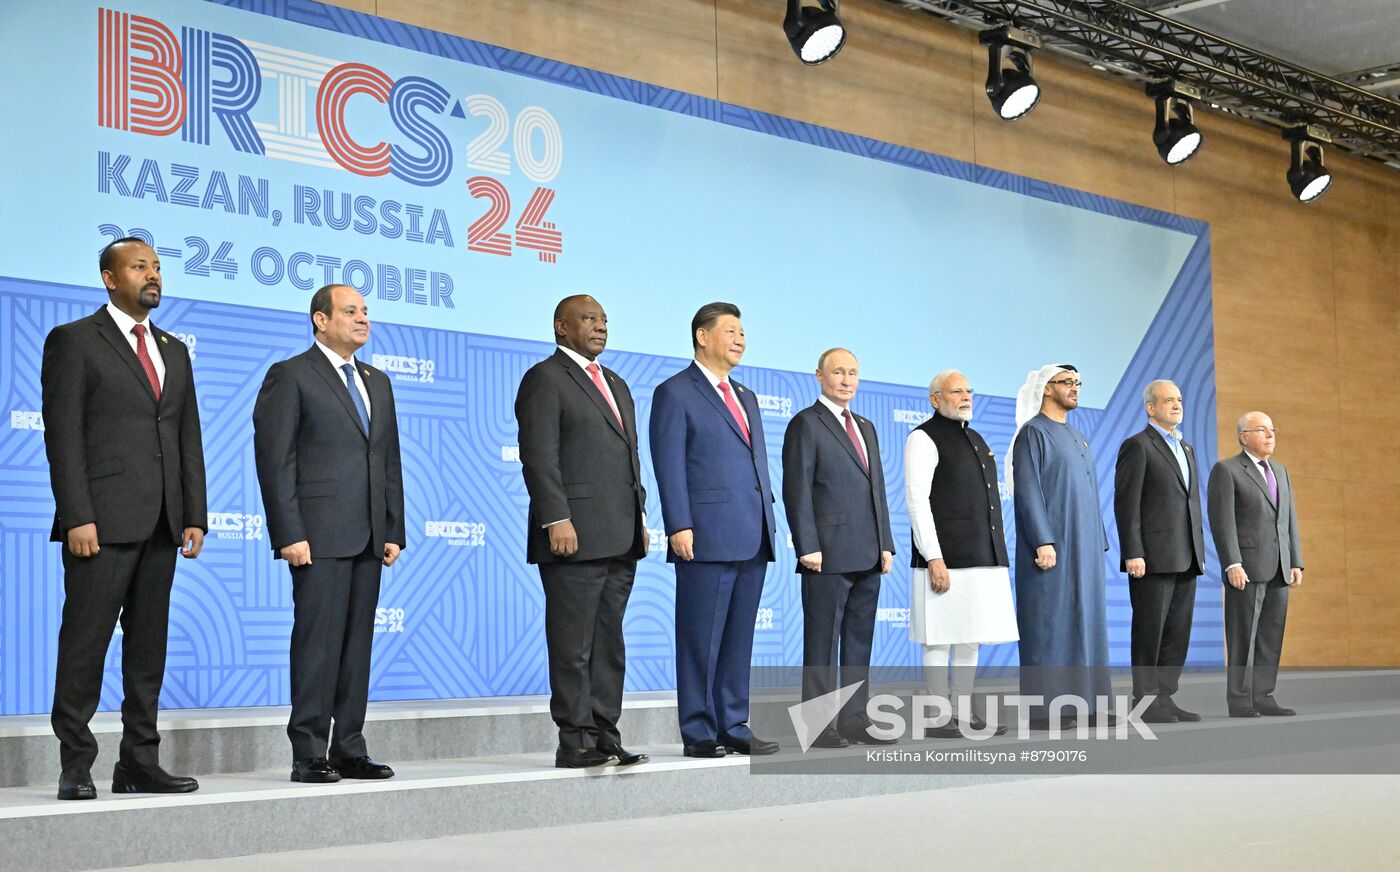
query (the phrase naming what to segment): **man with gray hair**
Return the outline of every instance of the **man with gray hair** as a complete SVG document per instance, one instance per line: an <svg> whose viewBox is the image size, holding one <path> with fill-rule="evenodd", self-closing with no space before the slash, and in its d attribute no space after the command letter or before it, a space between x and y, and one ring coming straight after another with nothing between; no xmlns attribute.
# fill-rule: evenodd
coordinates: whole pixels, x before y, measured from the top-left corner
<svg viewBox="0 0 1400 872"><path fill-rule="evenodd" d="M1012 598L995 457L979 433L968 425L973 415L973 391L963 373L950 369L938 373L929 385L929 399L935 415L910 433L905 446L905 499L913 533L910 638L922 645L925 680L929 694L949 698L955 713L953 720L930 731L934 736L957 737L964 727L975 734L987 727L972 711L971 699L980 645L1016 641L1019 637ZM949 662L953 667L952 694L950 698Z"/></svg>
<svg viewBox="0 0 1400 872"><path fill-rule="evenodd" d="M1116 464L1114 508L1120 543L1120 570L1127 573L1132 614L1131 651L1134 705L1145 697L1156 697L1141 716L1143 721L1157 724L1200 720L1200 715L1180 708L1173 699L1188 652L1197 577L1202 573L1205 559L1199 480L1194 451L1178 429L1184 415L1180 389L1171 380L1157 379L1148 384L1142 396L1149 424L1121 444Z"/></svg>
<svg viewBox="0 0 1400 872"><path fill-rule="evenodd" d="M1273 697L1280 659L1290 589L1303 583L1303 557L1291 477L1282 465L1272 460L1277 434L1270 416L1254 410L1237 421L1237 437L1243 451L1214 465L1208 481L1208 514L1225 581L1224 596L1227 661L1227 700L1230 717L1291 716L1297 712L1279 705Z"/></svg>

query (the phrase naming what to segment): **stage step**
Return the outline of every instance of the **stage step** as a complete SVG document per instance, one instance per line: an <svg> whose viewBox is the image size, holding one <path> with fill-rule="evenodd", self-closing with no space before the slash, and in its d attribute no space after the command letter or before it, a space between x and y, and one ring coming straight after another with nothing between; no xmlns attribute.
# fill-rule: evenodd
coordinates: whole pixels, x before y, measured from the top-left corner
<svg viewBox="0 0 1400 872"><path fill-rule="evenodd" d="M706 811L754 808L935 789L1055 774L1099 772L1273 772L1400 773L1400 704L1395 699L1394 674L1325 674L1329 689L1313 688L1320 698L1348 686L1360 698L1329 702L1309 701L1305 685L1321 679L1291 675L1288 702L1305 710L1293 718L1230 719L1202 704L1207 719L1196 725L1155 725L1156 740L1079 739L1038 733L1027 739L901 741L899 745L801 753L789 734L763 733L784 741L784 752L773 757L696 760L682 757L674 737L674 705L663 698L629 700L630 732L663 732L662 741L628 743L653 755L650 763L588 771L554 769L548 714L523 705L515 714L481 705L473 715L449 706L417 706L420 716L379 705L373 734L381 744L402 743L404 754L381 754L399 773L389 781L311 785L291 784L282 743L267 740L274 761L251 772L203 774L199 792L180 796L111 795L109 778L98 776L99 799L85 802L57 802L53 774L25 786L0 789L0 870L74 870L446 836ZM490 740L477 723L490 725L514 742L535 741L530 752L429 757L406 748L413 736L435 736L431 750L442 750L465 729L484 743ZM170 720L180 743L219 742L229 730L281 730L281 723L230 725L213 717ZM1015 758L988 764L988 755L1009 753ZM210 750L202 759L228 759ZM1044 758L1027 762L1022 751Z"/></svg>

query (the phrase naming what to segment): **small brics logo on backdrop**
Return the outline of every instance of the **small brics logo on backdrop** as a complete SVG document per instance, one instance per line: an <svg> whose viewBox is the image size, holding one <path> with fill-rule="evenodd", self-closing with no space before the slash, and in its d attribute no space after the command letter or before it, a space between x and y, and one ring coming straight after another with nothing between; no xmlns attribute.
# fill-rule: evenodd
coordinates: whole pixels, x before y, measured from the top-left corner
<svg viewBox="0 0 1400 872"><path fill-rule="evenodd" d="M545 107L524 106L512 116L500 99L485 93L456 95L434 80L413 74L396 77L370 64L338 60L108 8L97 10L97 114L99 126L154 137L179 136L186 144L212 146L216 129L237 152L347 171L365 178L388 176L428 189L450 180L458 153L474 175L464 180L469 197L484 201L484 212L465 230L468 251L510 257L520 248L534 253L540 262L555 263L563 250L563 232L546 216L557 195L551 184L562 168L564 145L559 123ZM120 195L191 205L203 201L233 205L228 185L210 177L201 198L194 187L200 177L197 167L144 160L133 183L121 175L131 158L107 155L101 171L118 176L107 180ZM403 203L341 193L302 189L297 221L343 231L353 220L357 232L394 239L405 235ZM535 185L511 230L512 197L500 178L515 174ZM252 179L239 179L239 207L266 217L266 200ZM453 245L444 213L433 210L425 240ZM354 133L387 117L389 140L365 142ZM410 236L424 238L410 203Z"/></svg>
<svg viewBox="0 0 1400 872"><path fill-rule="evenodd" d="M431 383L435 382L436 364L434 360L397 355L373 354L371 362L374 367L391 374L395 381L406 382Z"/></svg>

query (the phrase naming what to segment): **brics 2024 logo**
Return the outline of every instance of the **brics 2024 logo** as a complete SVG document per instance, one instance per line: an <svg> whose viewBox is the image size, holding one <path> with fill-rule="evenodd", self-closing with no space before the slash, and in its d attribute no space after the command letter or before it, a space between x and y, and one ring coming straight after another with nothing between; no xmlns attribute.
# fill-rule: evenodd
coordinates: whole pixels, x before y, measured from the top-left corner
<svg viewBox="0 0 1400 872"><path fill-rule="evenodd" d="M266 519L260 514L229 512L209 512L208 517L209 533L212 538L250 541L263 539Z"/></svg>
<svg viewBox="0 0 1400 872"><path fill-rule="evenodd" d="M391 373L396 381L431 383L435 382L436 365L434 360L412 357L381 354L372 354L372 361L373 366L387 373Z"/></svg>
<svg viewBox="0 0 1400 872"><path fill-rule="evenodd" d="M441 538L447 540L448 546L465 547L480 547L485 545L487 526L482 522L430 520L425 523L425 535L430 538Z"/></svg>
<svg viewBox="0 0 1400 872"><path fill-rule="evenodd" d="M531 249L543 263L556 263L563 247L563 232L545 216L557 196L550 184L563 166L563 137L557 121L546 108L525 105L512 119L503 102L488 94L455 95L437 81L411 74L395 78L371 64L339 61L262 43L249 44L233 36L188 26L173 27L150 17L100 7L98 11L98 126L150 136L178 136L188 144L210 146L216 123L234 149L242 153L342 169L362 177L390 176L420 187L439 186L452 176L455 154L464 153L467 168L484 173L465 180L469 196L486 202L485 212L467 228L467 250L510 257L516 249ZM351 132L363 125L346 123L355 110L372 110L374 102L386 108L391 141L365 143ZM510 177L513 169L536 186L510 232L506 227L512 212L510 191L495 176ZM168 169L180 182L169 195L171 201L189 204L198 170L180 163ZM155 186L162 197L167 187L153 161L145 161L136 187ZM462 145L449 136L470 125L469 119L484 118L487 126ZM392 239L404 232L397 215L371 222ZM373 217L373 198L362 196L355 200L356 216ZM273 80L266 99L277 106L260 108L265 79ZM130 159L123 156L104 171L115 173ZM314 91L314 117L304 96L308 88ZM252 121L254 113L279 119L274 123ZM385 200L380 209L402 206ZM128 188L120 176L112 184Z"/></svg>

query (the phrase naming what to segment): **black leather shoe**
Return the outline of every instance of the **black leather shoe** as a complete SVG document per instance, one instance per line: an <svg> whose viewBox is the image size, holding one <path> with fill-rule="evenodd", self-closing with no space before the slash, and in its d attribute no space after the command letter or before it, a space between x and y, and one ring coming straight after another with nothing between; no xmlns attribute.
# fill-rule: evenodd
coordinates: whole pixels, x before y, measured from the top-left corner
<svg viewBox="0 0 1400 872"><path fill-rule="evenodd" d="M828 727L821 732L812 742L811 747L829 749L840 749L849 747L850 743L848 739L843 736L833 728Z"/></svg>
<svg viewBox="0 0 1400 872"><path fill-rule="evenodd" d="M555 762L556 768L590 768L608 765L615 762L612 756L597 749L591 748L568 748L561 746L556 749Z"/></svg>
<svg viewBox="0 0 1400 872"><path fill-rule="evenodd" d="M728 739L724 741L724 746L727 752L751 756L764 756L778 753L780 746L777 742L765 740L755 737L747 739Z"/></svg>
<svg viewBox="0 0 1400 872"><path fill-rule="evenodd" d="M157 766L147 768L119 762L114 765L112 793L187 793L197 791L199 786L197 780L191 777L173 776Z"/></svg>
<svg viewBox="0 0 1400 872"><path fill-rule="evenodd" d="M1256 703L1255 708L1259 715L1264 716L1279 717L1294 716L1298 713L1294 709L1280 706L1275 703Z"/></svg>
<svg viewBox="0 0 1400 872"><path fill-rule="evenodd" d="M85 770L71 773L65 772L61 774L57 795L58 800L88 800L96 798L96 790L89 773Z"/></svg>
<svg viewBox="0 0 1400 872"><path fill-rule="evenodd" d="M704 740L694 745L683 747L683 756L697 758L707 758L712 759L725 757L727 753L726 748L713 740Z"/></svg>
<svg viewBox="0 0 1400 872"><path fill-rule="evenodd" d="M965 724L953 718L945 725L927 731L925 735L940 738L968 738L970 734L979 734L987 729L987 724L980 717L973 715L971 719ZM998 724L991 736L1000 736L1006 734L1008 730L1006 725Z"/></svg>
<svg viewBox="0 0 1400 872"><path fill-rule="evenodd" d="M1177 723L1180 719L1177 714L1168 707L1159 697L1151 703L1143 712L1139 718L1142 722L1158 724L1167 723Z"/></svg>
<svg viewBox="0 0 1400 872"><path fill-rule="evenodd" d="M616 759L618 766L626 766L644 763L649 761L649 755L637 752L629 752L620 745L608 744L602 744L597 747L598 751Z"/></svg>
<svg viewBox="0 0 1400 872"><path fill-rule="evenodd" d="M1048 718L1031 718L1028 722L1028 728L1034 730L1049 730L1053 728L1054 724L1052 720ZM1077 722L1076 716L1072 715L1065 715L1060 717L1059 724L1061 731L1066 731L1075 729Z"/></svg>
<svg viewBox="0 0 1400 872"><path fill-rule="evenodd" d="M1232 718L1255 718L1260 717L1260 713L1256 710L1252 708L1241 708L1239 709L1231 709L1228 715Z"/></svg>
<svg viewBox="0 0 1400 872"><path fill-rule="evenodd" d="M292 768L290 780L294 782L307 783L334 783L341 780L341 774L324 758L310 758L295 761Z"/></svg>
<svg viewBox="0 0 1400 872"><path fill-rule="evenodd" d="M1158 703L1175 715L1179 722L1198 722L1202 719L1200 714L1182 709L1169 697L1159 697Z"/></svg>
<svg viewBox="0 0 1400 872"><path fill-rule="evenodd" d="M973 713L966 727L970 732L979 733L987 729L987 723L980 717ZM993 732L993 736L1000 736L1006 734L1008 730L1007 726L999 723L995 728Z"/></svg>
<svg viewBox="0 0 1400 872"><path fill-rule="evenodd" d="M897 744L897 738L878 738L870 734L868 726L865 728L843 731L842 736L852 745L862 744L879 746Z"/></svg>
<svg viewBox="0 0 1400 872"><path fill-rule="evenodd" d="M1110 712L1091 713L1087 718L1086 722L1089 726L1096 727L1100 725L1104 725L1108 727L1115 727L1118 722L1118 717Z"/></svg>
<svg viewBox="0 0 1400 872"><path fill-rule="evenodd" d="M392 768L366 755L354 758L345 759L339 758L329 758L327 762L342 778L362 780L375 780L392 778L395 774Z"/></svg>

